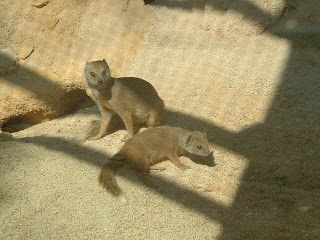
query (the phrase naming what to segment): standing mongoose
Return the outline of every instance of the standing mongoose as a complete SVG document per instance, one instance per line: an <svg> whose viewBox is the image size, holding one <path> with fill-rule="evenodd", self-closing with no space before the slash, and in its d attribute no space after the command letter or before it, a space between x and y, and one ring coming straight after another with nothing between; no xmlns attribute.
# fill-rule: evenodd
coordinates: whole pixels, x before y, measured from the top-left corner
<svg viewBox="0 0 320 240"><path fill-rule="evenodd" d="M99 133L91 138L93 140L102 138L106 132L112 116L116 113L120 116L124 123L128 132L128 137L132 137L137 130L138 125L144 124L148 127L152 127L161 125L164 112L164 102L159 96L154 87L148 82L142 79L133 77L113 78L111 75L109 67L104 58L102 61L95 61L86 63L84 72L86 81L92 93L101 113L101 123Z"/></svg>
<svg viewBox="0 0 320 240"><path fill-rule="evenodd" d="M139 179L149 186L153 185L148 175L150 169L162 169L152 166L167 159L168 159L179 168L183 170L190 168L179 161L179 156L189 153L200 156L208 157L211 154L205 134L197 131L190 131L177 127L160 126L162 127L159 127L147 129L139 133L128 140L126 142L119 152L106 162L102 168L99 177L99 183L118 200L121 204L126 205L127 203L127 198L118 185L115 176L117 169L125 164L129 164L133 169Z"/></svg>

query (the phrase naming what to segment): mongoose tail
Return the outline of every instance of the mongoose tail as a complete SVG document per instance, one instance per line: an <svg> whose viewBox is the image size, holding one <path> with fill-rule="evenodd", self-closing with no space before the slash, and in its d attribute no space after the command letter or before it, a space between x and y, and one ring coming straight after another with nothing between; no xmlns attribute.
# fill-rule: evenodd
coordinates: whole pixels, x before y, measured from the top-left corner
<svg viewBox="0 0 320 240"><path fill-rule="evenodd" d="M115 177L116 171L126 163L124 159L123 159L117 155L115 155L103 166L100 172L99 178L98 178L100 185L113 195L121 205L127 205L128 201L126 195L123 193L118 184Z"/></svg>

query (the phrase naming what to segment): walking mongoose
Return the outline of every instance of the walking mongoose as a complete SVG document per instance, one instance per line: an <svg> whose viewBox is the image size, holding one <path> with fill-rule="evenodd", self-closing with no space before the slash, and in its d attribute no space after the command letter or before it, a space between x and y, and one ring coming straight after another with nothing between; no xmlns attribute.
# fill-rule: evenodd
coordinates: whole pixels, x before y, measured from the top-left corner
<svg viewBox="0 0 320 240"><path fill-rule="evenodd" d="M148 127L152 127L161 125L164 112L164 103L153 86L148 82L142 79L131 77L115 78L111 77L110 69L104 58L102 61L87 62L84 71L86 81L92 93L101 113L101 123L99 133L91 138L93 140L102 138L106 132L112 116L116 113L120 116L123 121L128 132L128 137L132 137L137 130L137 127L143 124Z"/></svg>
<svg viewBox="0 0 320 240"><path fill-rule="evenodd" d="M152 186L152 182L149 178L149 170L163 170L154 166L155 164L168 159L179 168L183 170L191 168L181 163L179 156L189 153L200 156L208 157L213 153L209 151L208 141L205 136L206 135L198 131L190 131L177 127L160 126L158 127L147 129L130 138L119 151L119 152L106 162L102 168L99 177L99 183L118 200L121 204L126 205L127 203L127 198L118 185L115 176L117 169L125 164L129 164L133 169L139 179L149 186Z"/></svg>

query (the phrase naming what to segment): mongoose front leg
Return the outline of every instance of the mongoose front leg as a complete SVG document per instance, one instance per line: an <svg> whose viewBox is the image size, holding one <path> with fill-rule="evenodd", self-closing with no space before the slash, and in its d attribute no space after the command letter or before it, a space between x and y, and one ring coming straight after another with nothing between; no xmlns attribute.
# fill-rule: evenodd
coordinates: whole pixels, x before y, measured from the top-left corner
<svg viewBox="0 0 320 240"><path fill-rule="evenodd" d="M129 113L122 114L120 115L126 127L128 134L128 135L123 138L122 141L125 141L134 135L134 129L132 117L132 113L131 112Z"/></svg>
<svg viewBox="0 0 320 240"><path fill-rule="evenodd" d="M178 156L174 155L170 155L172 156L168 156L169 160L179 168L183 170L189 169L192 167L182 164Z"/></svg>
<svg viewBox="0 0 320 240"><path fill-rule="evenodd" d="M151 167L148 169L153 170L157 170L162 171L166 169L165 167L149 166Z"/></svg>
<svg viewBox="0 0 320 240"><path fill-rule="evenodd" d="M113 113L106 110L102 110L104 111L101 111L102 116L101 120L101 124L100 129L97 135L93 137L89 138L89 140L96 140L102 138L105 134L107 130L109 124L111 120Z"/></svg>

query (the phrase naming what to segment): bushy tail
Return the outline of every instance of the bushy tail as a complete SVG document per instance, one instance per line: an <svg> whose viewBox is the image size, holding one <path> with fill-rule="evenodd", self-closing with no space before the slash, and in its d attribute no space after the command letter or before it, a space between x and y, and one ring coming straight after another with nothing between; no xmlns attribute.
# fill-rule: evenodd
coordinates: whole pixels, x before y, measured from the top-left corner
<svg viewBox="0 0 320 240"><path fill-rule="evenodd" d="M103 166L100 172L99 178L98 178L100 185L113 195L113 196L117 198L117 201L121 203L123 205L127 205L128 201L127 202L127 198L120 188L116 180L115 175L116 172L118 168L119 168L125 164L125 160L120 157L116 155L115 155Z"/></svg>

